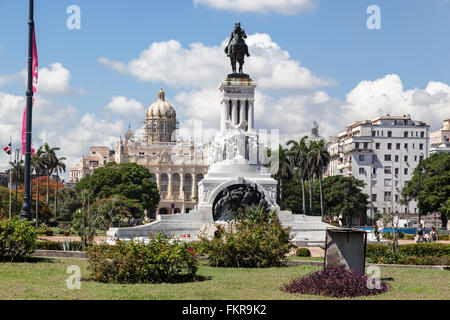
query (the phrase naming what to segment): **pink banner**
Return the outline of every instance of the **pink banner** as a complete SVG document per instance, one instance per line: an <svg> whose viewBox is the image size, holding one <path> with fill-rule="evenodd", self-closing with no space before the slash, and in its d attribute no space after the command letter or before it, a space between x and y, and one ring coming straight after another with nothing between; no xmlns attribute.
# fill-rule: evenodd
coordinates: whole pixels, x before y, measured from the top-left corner
<svg viewBox="0 0 450 320"><path fill-rule="evenodd" d="M36 93L37 88L36 88L38 81L38 59L36 42L35 31L33 27L33 47L32 68L32 72L33 76L32 83L32 87L33 93ZM25 106L24 115L23 113L22 134L22 154L25 155L26 135L26 115L27 109ZM34 148L31 148L31 152L34 156L35 152ZM34 95L33 97L32 106L34 103Z"/></svg>

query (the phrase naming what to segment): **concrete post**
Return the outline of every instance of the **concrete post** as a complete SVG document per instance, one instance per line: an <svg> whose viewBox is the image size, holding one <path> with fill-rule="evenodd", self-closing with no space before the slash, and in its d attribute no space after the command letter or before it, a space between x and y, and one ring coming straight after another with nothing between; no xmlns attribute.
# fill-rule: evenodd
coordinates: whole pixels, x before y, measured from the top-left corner
<svg viewBox="0 0 450 320"><path fill-rule="evenodd" d="M233 99L232 102L232 121L233 125L237 125L238 124L237 120L238 116L237 111L237 100Z"/></svg>

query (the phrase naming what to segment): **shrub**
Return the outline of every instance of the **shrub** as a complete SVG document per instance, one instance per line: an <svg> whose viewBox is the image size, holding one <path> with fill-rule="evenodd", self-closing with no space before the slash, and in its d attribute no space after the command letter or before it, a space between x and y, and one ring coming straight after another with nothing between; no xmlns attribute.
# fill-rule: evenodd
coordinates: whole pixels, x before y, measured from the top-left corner
<svg viewBox="0 0 450 320"><path fill-rule="evenodd" d="M296 279L282 289L289 293L298 293L303 294L318 295L336 298L365 296L376 295L389 291L389 285L385 282L381 280L380 288L368 289L368 277L355 271L350 271L343 267L337 268L330 268L310 274L302 278Z"/></svg>
<svg viewBox="0 0 450 320"><path fill-rule="evenodd" d="M419 244L407 244L399 246L399 251L404 253L408 256L415 256L419 257L428 256L436 256L440 257L445 256L450 256L450 244L438 243L421 243Z"/></svg>
<svg viewBox="0 0 450 320"><path fill-rule="evenodd" d="M425 257L429 256L440 257L446 257L450 256L450 244L434 243L422 243L420 244L411 244L399 245L399 251L397 255L393 255L388 245L376 244L367 244L367 250L366 257L369 263L376 263L393 264L398 263L405 264L399 261L408 261L404 258L413 257Z"/></svg>
<svg viewBox="0 0 450 320"><path fill-rule="evenodd" d="M439 265L446 266L450 265L450 263L449 256L435 257L437 256L424 256L418 257L410 256L402 259L398 260L397 264L416 265Z"/></svg>
<svg viewBox="0 0 450 320"><path fill-rule="evenodd" d="M261 208L252 208L247 216L239 218L235 221L230 222L228 228L218 227L214 239L210 240L201 236L201 250L209 259L210 265L218 267L228 267L257 268L282 266L285 262L285 255L294 247L290 242L290 233L288 228L283 228L277 217L275 212L260 214L265 210Z"/></svg>
<svg viewBox="0 0 450 320"><path fill-rule="evenodd" d="M89 270L91 270L93 279L100 282L109 283L151 283L176 282L190 280L194 280L197 270L197 259L196 254L189 246L189 244L176 241L169 241L169 239L161 234L151 238L148 244L135 241L117 241L115 246L105 245L97 245L88 249L88 254Z"/></svg>
<svg viewBox="0 0 450 320"><path fill-rule="evenodd" d="M296 256L301 257L311 257L311 253L309 249L305 248L297 248L296 255Z"/></svg>
<svg viewBox="0 0 450 320"><path fill-rule="evenodd" d="M35 229L30 222L24 220L14 219L2 219L0 222L0 258L8 259L12 262L17 259L33 253L36 247L37 233Z"/></svg>
<svg viewBox="0 0 450 320"><path fill-rule="evenodd" d="M61 247L59 242L52 241L48 240L41 240L36 242L36 250L61 250Z"/></svg>

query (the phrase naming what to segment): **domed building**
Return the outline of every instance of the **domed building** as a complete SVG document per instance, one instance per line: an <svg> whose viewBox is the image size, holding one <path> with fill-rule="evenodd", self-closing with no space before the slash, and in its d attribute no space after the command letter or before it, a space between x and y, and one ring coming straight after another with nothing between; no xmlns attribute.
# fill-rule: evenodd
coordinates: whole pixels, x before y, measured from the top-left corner
<svg viewBox="0 0 450 320"><path fill-rule="evenodd" d="M71 169L71 182L75 183L85 176L90 175L96 168L105 166L108 162L125 163L136 163L148 168L157 184L161 198L160 203L155 213L148 213L153 219L159 214L187 213L194 208L198 201L198 182L202 181L207 172L208 167L205 147L196 146L192 139L187 141L177 139L176 132L178 125L175 108L165 100L165 93L162 88L158 93L157 99L146 111L144 125L133 133L130 125L124 136L124 140L120 137L114 150L103 146L90 148L90 156L82 158L79 164Z"/></svg>
<svg viewBox="0 0 450 320"><path fill-rule="evenodd" d="M165 91L161 88L158 94L158 100L151 105L148 109L146 113L145 126L145 130L146 134L145 138L147 142L170 142L175 141L174 133L177 128L176 112L172 105L171 105L165 101Z"/></svg>

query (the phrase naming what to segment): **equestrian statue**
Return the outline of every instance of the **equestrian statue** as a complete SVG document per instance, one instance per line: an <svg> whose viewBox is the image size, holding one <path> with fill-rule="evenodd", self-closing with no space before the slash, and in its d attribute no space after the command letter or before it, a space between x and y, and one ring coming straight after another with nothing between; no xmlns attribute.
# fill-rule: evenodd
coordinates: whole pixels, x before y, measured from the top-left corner
<svg viewBox="0 0 450 320"><path fill-rule="evenodd" d="M230 57L233 73L236 74L236 63L239 63L239 74L243 74L243 66L245 62L245 56L250 57L248 47L244 39L246 39L247 35L244 30L240 28L240 23L235 23L235 27L231 34L228 46L225 49L225 54Z"/></svg>

